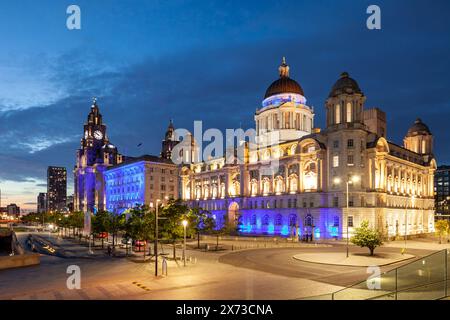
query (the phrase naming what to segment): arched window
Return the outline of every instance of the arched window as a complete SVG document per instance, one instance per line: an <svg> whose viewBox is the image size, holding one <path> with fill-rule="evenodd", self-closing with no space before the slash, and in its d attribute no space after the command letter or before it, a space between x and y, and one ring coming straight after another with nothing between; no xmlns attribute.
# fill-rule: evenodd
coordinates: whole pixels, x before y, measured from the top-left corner
<svg viewBox="0 0 450 320"><path fill-rule="evenodd" d="M264 195L268 195L270 192L270 182L268 178L265 178L263 184L263 193Z"/></svg>
<svg viewBox="0 0 450 320"><path fill-rule="evenodd" d="M251 218L251 225L256 225L257 221L256 215L252 215Z"/></svg>
<svg viewBox="0 0 450 320"><path fill-rule="evenodd" d="M262 221L262 225L269 225L269 215L266 214L266 216L265 214Z"/></svg>
<svg viewBox="0 0 450 320"><path fill-rule="evenodd" d="M289 185L289 189L290 193L296 193L297 191L297 177L296 175L292 175L290 176Z"/></svg>
<svg viewBox="0 0 450 320"><path fill-rule="evenodd" d="M306 168L303 179L304 189L308 191L317 190L317 171L316 164L312 162L311 161Z"/></svg>
<svg viewBox="0 0 450 320"><path fill-rule="evenodd" d="M307 216L306 214L305 221L305 226L312 227L313 225L313 218L309 213Z"/></svg>
<svg viewBox="0 0 450 320"><path fill-rule="evenodd" d="M346 121L348 122L352 122L352 105L349 101L346 106Z"/></svg>
<svg viewBox="0 0 450 320"><path fill-rule="evenodd" d="M251 182L251 195L253 196L257 195L257 182L254 178Z"/></svg>
<svg viewBox="0 0 450 320"><path fill-rule="evenodd" d="M338 103L335 107L335 124L339 124L341 121L341 115L340 111L341 107Z"/></svg>
<svg viewBox="0 0 450 320"><path fill-rule="evenodd" d="M275 189L276 194L280 194L284 192L284 181L282 177L280 175L278 178L277 176L276 183L276 191Z"/></svg>

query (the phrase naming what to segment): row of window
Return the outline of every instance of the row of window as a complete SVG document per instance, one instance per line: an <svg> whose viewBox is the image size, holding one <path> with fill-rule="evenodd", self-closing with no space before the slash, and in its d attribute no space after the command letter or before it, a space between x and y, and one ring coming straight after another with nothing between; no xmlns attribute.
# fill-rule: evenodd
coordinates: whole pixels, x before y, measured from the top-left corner
<svg viewBox="0 0 450 320"><path fill-rule="evenodd" d="M248 201L248 207L249 209L266 208L284 208L285 204L284 199L276 199L272 201L268 200L260 200L262 201L252 200ZM298 203L297 199L287 199L287 208L298 208ZM305 201L303 201L302 206L304 208L308 207L308 203ZM309 207L314 207L314 202L312 201L310 202L309 203Z"/></svg>
<svg viewBox="0 0 450 320"><path fill-rule="evenodd" d="M354 161L354 155L352 154L348 154L347 157L347 166L354 166L355 162ZM335 168L339 167L339 163L340 163L339 159L340 159L339 155L334 155L332 161L333 168ZM363 166L363 162L361 162L361 166Z"/></svg>
<svg viewBox="0 0 450 320"><path fill-rule="evenodd" d="M162 174L170 173L172 175L174 174L174 170L170 169L161 168L161 169L151 167L150 169L149 167L149 171L151 172L155 172L159 169Z"/></svg>
<svg viewBox="0 0 450 320"><path fill-rule="evenodd" d="M347 148L349 149L353 149L355 145L354 143L354 139L348 139L347 142ZM335 149L339 149L339 140L334 140L333 143L333 148ZM361 140L361 144L360 147L361 151L364 150L364 140Z"/></svg>

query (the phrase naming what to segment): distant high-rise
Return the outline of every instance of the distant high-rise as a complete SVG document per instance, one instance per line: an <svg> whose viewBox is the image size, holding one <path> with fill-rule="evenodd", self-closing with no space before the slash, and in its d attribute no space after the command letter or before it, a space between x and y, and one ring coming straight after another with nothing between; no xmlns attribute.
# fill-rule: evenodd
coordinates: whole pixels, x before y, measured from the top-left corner
<svg viewBox="0 0 450 320"><path fill-rule="evenodd" d="M43 213L47 211L47 193L39 193L38 197L37 198L37 213Z"/></svg>
<svg viewBox="0 0 450 320"><path fill-rule="evenodd" d="M19 217L20 215L20 206L19 208L16 204L12 203L12 204L7 205L7 212L9 216L14 216Z"/></svg>
<svg viewBox="0 0 450 320"><path fill-rule="evenodd" d="M62 167L57 167L49 166L47 172L47 211L62 211L66 208L67 186L67 175L66 168Z"/></svg>
<svg viewBox="0 0 450 320"><path fill-rule="evenodd" d="M436 213L436 217L439 218L445 217L450 219L450 165L443 165L438 167L435 173L434 180L435 197Z"/></svg>

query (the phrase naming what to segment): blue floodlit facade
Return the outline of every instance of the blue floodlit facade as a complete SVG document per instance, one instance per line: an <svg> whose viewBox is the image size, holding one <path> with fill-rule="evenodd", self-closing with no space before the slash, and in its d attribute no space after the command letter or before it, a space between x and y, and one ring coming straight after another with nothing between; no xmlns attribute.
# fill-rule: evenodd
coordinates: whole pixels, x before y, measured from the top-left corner
<svg viewBox="0 0 450 320"><path fill-rule="evenodd" d="M137 205L143 205L145 201L146 186L145 185L145 164L144 160L139 162L133 163L115 168L111 168L104 173L105 183L106 207L108 211L113 212L120 213Z"/></svg>
<svg viewBox="0 0 450 320"><path fill-rule="evenodd" d="M155 204L157 199L163 200L172 198L174 199L178 198L178 171L176 165L166 158L148 155L137 158L130 158L125 162L116 166L109 168L104 172L106 209L111 212L121 213L138 205L146 205L151 206Z"/></svg>

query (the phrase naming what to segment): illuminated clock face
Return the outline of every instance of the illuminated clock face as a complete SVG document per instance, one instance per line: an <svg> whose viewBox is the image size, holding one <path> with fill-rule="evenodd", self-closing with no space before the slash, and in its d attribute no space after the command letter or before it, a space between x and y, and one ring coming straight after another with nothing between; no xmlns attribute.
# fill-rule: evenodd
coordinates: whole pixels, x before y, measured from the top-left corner
<svg viewBox="0 0 450 320"><path fill-rule="evenodd" d="M103 135L101 131L97 130L94 132L94 138L98 140L101 140L103 137Z"/></svg>

